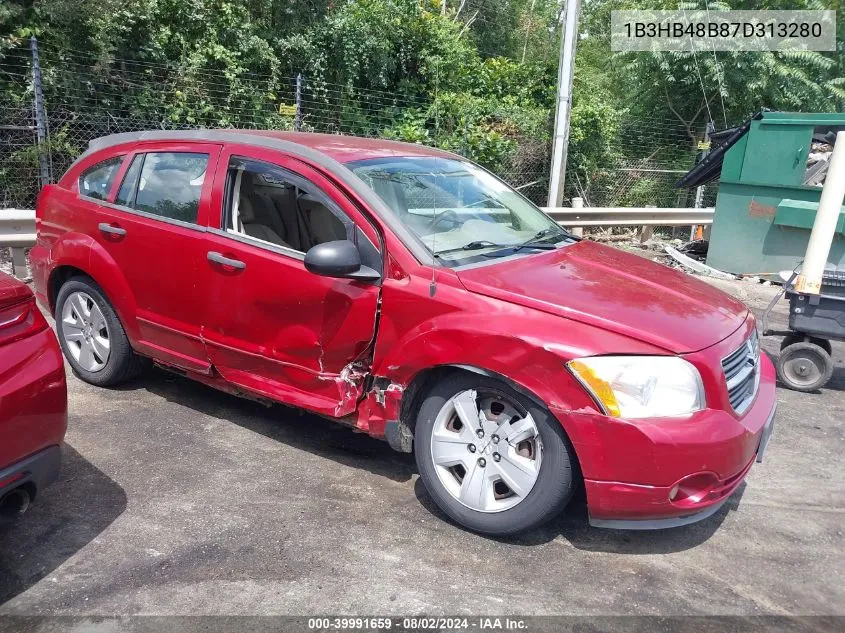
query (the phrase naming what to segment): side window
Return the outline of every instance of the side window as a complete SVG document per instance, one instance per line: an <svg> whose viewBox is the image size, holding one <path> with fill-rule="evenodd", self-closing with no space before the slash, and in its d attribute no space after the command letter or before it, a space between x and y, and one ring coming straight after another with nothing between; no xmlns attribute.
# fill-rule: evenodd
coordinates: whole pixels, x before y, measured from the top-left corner
<svg viewBox="0 0 845 633"><path fill-rule="evenodd" d="M103 161L87 169L79 178L79 191L81 195L101 200L105 200L108 196L112 183L123 160L124 156L118 156Z"/></svg>
<svg viewBox="0 0 845 633"><path fill-rule="evenodd" d="M139 154L134 157L132 162L123 179L115 201L116 204L131 207L133 206L137 189L137 184L144 158L144 154Z"/></svg>
<svg viewBox="0 0 845 633"><path fill-rule="evenodd" d="M172 152L152 152L144 155L134 201L130 206L140 211L189 223L195 223L197 219L199 200L208 162L208 155L204 153ZM131 189L131 185L127 185L127 190Z"/></svg>
<svg viewBox="0 0 845 633"><path fill-rule="evenodd" d="M229 162L224 207L224 227L226 231L251 237L271 244L288 248L304 253L314 245L330 241L347 239L358 241L354 224L332 201L315 186L277 166L245 158L233 157Z"/></svg>

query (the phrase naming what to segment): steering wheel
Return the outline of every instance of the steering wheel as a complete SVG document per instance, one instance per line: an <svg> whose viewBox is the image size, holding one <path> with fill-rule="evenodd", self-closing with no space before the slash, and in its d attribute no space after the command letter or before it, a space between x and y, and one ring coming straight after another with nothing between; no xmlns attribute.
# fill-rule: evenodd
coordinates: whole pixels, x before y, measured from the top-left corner
<svg viewBox="0 0 845 633"><path fill-rule="evenodd" d="M454 210L450 209L446 209L441 213L435 214L432 220L429 225L429 229L433 229L437 226L442 222L450 219L452 223L456 225L459 223L459 219L458 215Z"/></svg>

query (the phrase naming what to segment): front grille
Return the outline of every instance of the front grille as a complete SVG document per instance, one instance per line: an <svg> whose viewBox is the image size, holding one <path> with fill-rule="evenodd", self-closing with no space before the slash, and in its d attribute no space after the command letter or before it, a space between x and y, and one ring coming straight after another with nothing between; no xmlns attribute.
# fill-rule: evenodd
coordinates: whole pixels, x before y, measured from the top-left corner
<svg viewBox="0 0 845 633"><path fill-rule="evenodd" d="M722 360L722 366L726 381L731 406L737 414L743 414L753 401L759 385L760 365L759 361L760 355L759 339L756 328L747 340L736 350Z"/></svg>

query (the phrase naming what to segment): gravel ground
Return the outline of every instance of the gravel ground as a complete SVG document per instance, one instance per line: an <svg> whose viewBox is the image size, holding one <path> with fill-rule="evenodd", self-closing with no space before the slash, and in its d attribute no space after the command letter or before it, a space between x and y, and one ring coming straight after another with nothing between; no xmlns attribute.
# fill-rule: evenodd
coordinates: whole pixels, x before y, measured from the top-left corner
<svg viewBox="0 0 845 633"><path fill-rule="evenodd" d="M837 363L833 381L819 394L803 394L780 389L777 427L764 463L755 466L745 484L721 511L706 521L687 527L655 532L627 532L589 528L582 505L576 503L550 525L515 539L495 540L468 533L447 522L427 498L410 456L394 453L385 444L315 417L281 407L266 408L156 370L122 389L102 390L70 377L70 417L62 476L13 527L0 531L0 614L80 615L177 614L458 614L845 615L843 536L845 489L841 454L845 424L845 345L833 344ZM777 288L741 282L717 283L759 312ZM765 338L764 349L777 353L779 338ZM785 325L783 305L776 318Z"/></svg>

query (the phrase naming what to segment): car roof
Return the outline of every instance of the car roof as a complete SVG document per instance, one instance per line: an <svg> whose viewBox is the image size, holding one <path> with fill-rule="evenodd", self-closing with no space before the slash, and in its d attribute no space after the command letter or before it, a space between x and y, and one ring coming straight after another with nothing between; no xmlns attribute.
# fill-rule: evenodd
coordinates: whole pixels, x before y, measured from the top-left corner
<svg viewBox="0 0 845 633"><path fill-rule="evenodd" d="M156 130L117 134L96 138L90 142L88 153L118 144L150 140L182 142L186 140L216 142L249 142L250 137L256 137L256 144L267 145L261 140L280 141L318 152L340 163L347 163L360 160L395 157L426 157L459 158L451 153L423 145L389 140L334 134L269 130L227 129L197 129L195 130Z"/></svg>
<svg viewBox="0 0 845 633"><path fill-rule="evenodd" d="M304 132L292 132L268 130L238 130L239 133L251 134L283 140L307 147L327 155L341 163L345 163L372 158L383 158L396 156L407 157L416 157L433 156L454 158L454 154L427 146L390 140L334 134Z"/></svg>

